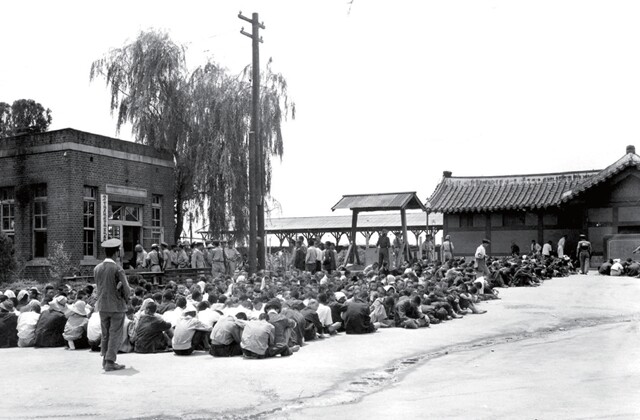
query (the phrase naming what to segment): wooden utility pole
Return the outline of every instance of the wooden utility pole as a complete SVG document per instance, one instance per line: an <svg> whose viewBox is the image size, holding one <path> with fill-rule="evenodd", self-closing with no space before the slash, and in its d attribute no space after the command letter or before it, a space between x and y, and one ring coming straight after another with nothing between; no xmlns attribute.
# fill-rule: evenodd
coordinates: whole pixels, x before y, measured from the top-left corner
<svg viewBox="0 0 640 420"><path fill-rule="evenodd" d="M258 13L253 13L251 19L243 16L241 11L238 15L240 19L252 24L252 33L246 33L242 27L240 33L252 39L252 109L251 128L249 142L249 193L250 197L249 204L249 270L250 274L256 273L256 262L259 268L264 268L265 257L264 252L264 165L263 158L264 148L262 144L260 133L260 115L259 110L260 88L259 45L262 41L258 30L266 28L259 20Z"/></svg>

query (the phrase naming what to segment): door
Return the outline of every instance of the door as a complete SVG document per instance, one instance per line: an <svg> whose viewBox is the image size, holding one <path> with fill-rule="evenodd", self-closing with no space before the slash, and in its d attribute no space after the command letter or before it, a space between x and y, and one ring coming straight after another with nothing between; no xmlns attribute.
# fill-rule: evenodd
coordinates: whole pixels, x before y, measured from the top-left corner
<svg viewBox="0 0 640 420"><path fill-rule="evenodd" d="M123 258L122 257L123 267L126 269L131 267L131 263L133 259L133 265L135 268L135 253L134 249L136 245L141 243L141 228L137 226L128 226L124 225L126 226L122 226L122 236Z"/></svg>

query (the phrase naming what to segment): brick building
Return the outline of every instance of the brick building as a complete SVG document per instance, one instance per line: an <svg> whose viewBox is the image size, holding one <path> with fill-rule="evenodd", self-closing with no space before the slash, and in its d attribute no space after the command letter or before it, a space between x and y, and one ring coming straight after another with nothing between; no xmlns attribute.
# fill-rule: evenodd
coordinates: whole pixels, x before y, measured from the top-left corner
<svg viewBox="0 0 640 420"><path fill-rule="evenodd" d="M561 236L567 235L566 253L573 254L581 233L586 234L593 247L592 265L598 265L603 259L632 257L632 252L640 243L640 157L635 152L635 146L628 146L625 155L603 170L529 175L513 175L485 177L453 177L451 172L444 172L443 178L428 201L427 206L431 211L444 212L443 229L445 235L450 233L457 254L461 256L471 256L484 237L491 239L490 254L496 256L510 255L511 243L517 243L522 253L529 253L531 241L535 240L541 244L552 240L554 251Z"/></svg>
<svg viewBox="0 0 640 420"><path fill-rule="evenodd" d="M63 242L65 248L71 255L73 264L89 269L105 257L99 243L110 236L122 239L125 265L132 256L134 246L140 242L147 250L151 243L163 240L173 242L175 225L174 216L174 165L171 155L143 145L70 129L63 129L39 134L17 136L0 139L0 228L14 240L17 258L27 262L27 271L37 277L43 277L48 263L49 250L54 242Z"/></svg>

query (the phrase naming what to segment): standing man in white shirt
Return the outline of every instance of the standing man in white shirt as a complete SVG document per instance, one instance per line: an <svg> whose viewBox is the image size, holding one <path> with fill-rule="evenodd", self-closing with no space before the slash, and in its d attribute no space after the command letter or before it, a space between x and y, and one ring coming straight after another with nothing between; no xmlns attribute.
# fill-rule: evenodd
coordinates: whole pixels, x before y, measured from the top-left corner
<svg viewBox="0 0 640 420"><path fill-rule="evenodd" d="M477 272L481 274L487 278L490 274L490 273L486 264L486 249L490 244L490 239L483 239L482 244L476 249L475 254L475 263Z"/></svg>
<svg viewBox="0 0 640 420"><path fill-rule="evenodd" d="M549 241L543 245L542 250L542 255L544 259L547 259L551 257L552 247L552 243L553 242Z"/></svg>
<svg viewBox="0 0 640 420"><path fill-rule="evenodd" d="M557 246L557 250L558 258L562 258L564 255L564 251L566 240L567 235L563 235L559 240Z"/></svg>

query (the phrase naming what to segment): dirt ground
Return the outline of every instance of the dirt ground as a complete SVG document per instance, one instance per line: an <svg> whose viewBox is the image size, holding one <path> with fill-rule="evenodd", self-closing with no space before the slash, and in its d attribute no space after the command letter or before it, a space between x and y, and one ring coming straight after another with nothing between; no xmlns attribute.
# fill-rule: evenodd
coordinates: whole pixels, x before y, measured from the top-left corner
<svg viewBox="0 0 640 420"><path fill-rule="evenodd" d="M171 419L353 418L390 419L405 417L439 418L513 418L532 419L555 418L640 418L640 279L578 275L546 281L542 287L500 289L501 300L481 304L489 312L419 330L389 329L365 336L339 336L308 344L290 358L265 360L217 359L205 353L183 358L167 353L153 355L121 354L118 361L127 365L126 370L106 374L100 369L100 355L86 351L66 351L62 349L0 349L2 375L0 419L32 418Z"/></svg>

